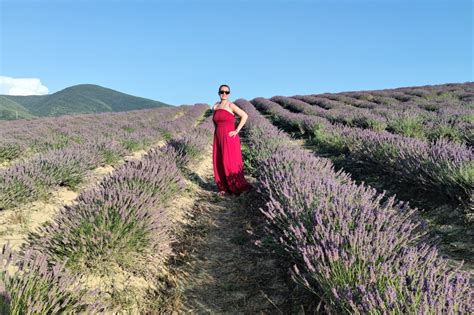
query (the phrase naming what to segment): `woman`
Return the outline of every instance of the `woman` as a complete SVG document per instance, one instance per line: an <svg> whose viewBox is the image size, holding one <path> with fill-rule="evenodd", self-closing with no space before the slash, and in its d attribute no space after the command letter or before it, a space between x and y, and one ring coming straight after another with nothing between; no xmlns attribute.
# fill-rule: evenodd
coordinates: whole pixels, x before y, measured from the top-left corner
<svg viewBox="0 0 474 315"><path fill-rule="evenodd" d="M214 104L213 109L213 120L215 128L213 144L213 155L214 177L219 190L219 195L224 195L233 194L237 195L252 188L252 185L247 182L244 176L239 134L248 117L247 114L233 103L228 100L228 96L230 92L229 86L224 84L220 86L218 91L221 101ZM241 117L239 125L235 129L235 114Z"/></svg>

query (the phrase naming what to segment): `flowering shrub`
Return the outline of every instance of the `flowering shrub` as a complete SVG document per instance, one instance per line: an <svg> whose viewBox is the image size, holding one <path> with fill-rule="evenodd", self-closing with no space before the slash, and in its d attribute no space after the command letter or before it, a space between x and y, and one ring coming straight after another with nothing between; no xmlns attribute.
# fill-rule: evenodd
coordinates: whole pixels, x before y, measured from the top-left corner
<svg viewBox="0 0 474 315"><path fill-rule="evenodd" d="M293 260L292 278L321 298L328 313L369 314L391 313L395 314L418 313L467 313L472 310L471 290L469 284L469 275L447 265L446 260L438 255L436 248L428 246L425 242L426 224L419 216L416 210L401 202L396 203L393 195L382 202L383 195L363 185L356 185L344 171L335 172L331 162L290 143L289 138L268 121L247 100L239 99L234 102L249 114L249 120L245 127L248 142L252 145L260 192L267 197L268 202L261 212L265 215L269 234L273 237L275 244L285 250Z"/></svg>
<svg viewBox="0 0 474 315"><path fill-rule="evenodd" d="M350 127L337 124L332 124L320 117L291 112L283 108L279 104L263 98L256 98L251 101L257 108L270 115L275 122L279 126L290 132L295 132L299 135L309 138L321 151L333 154L343 154L347 162L357 163L358 166L372 171L376 170L381 174L398 181L402 185L406 185L439 196L444 196L455 204L460 203L466 211L466 221L474 217L472 201L472 193L474 185L474 152L472 148L464 144L452 142L446 139L439 139L432 143L427 142L419 139L393 134L386 131L378 131Z"/></svg>
<svg viewBox="0 0 474 315"><path fill-rule="evenodd" d="M96 294L97 290L88 291L80 286L80 278L66 269L63 264L56 264L51 268L48 264L45 254L37 253L30 249L21 257L10 249L9 244L5 244L0 253L0 313L16 315L25 314L54 314L67 313L73 311L84 311L88 313L97 313L105 310L106 304L99 302L90 303L89 298ZM7 269L15 269L8 274Z"/></svg>

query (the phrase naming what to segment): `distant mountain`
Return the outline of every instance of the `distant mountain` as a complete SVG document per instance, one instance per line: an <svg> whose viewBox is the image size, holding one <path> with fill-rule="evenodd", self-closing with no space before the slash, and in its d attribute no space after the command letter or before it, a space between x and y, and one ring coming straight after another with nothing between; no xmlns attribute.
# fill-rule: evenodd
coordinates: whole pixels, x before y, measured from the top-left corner
<svg viewBox="0 0 474 315"><path fill-rule="evenodd" d="M66 88L53 94L24 96L0 95L0 119L15 119L18 114L18 118L30 118L36 116L53 116L88 113L116 112L163 107L172 105L149 99L130 95L97 85L91 84L81 84Z"/></svg>

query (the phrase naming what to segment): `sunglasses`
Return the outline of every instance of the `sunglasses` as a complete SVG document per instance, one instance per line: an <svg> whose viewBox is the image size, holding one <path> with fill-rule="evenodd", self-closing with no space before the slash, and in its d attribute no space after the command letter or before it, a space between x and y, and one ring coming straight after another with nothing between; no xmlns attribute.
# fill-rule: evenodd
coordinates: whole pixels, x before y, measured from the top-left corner
<svg viewBox="0 0 474 315"><path fill-rule="evenodd" d="M229 93L230 95L230 91L221 91L223 90L219 91L219 94L224 94L224 93L228 95Z"/></svg>

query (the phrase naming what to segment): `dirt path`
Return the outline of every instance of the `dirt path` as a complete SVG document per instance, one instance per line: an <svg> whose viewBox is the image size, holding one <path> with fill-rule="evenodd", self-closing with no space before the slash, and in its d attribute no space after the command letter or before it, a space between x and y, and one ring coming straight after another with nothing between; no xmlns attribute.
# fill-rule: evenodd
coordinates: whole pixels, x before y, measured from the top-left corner
<svg viewBox="0 0 474 315"><path fill-rule="evenodd" d="M287 275L288 266L281 266L281 259L253 243L263 235L262 215L257 211L263 202L255 190L239 197L231 196L218 197L213 174L211 147L203 160L196 165L188 176L190 187L190 194L195 196L186 225L180 236L180 240L175 245L176 256L170 269L180 279L179 302L174 307L174 311L185 312L196 314L275 314L288 313L289 308L295 308L292 296L293 284ZM255 179L245 176L251 183L255 183Z"/></svg>

